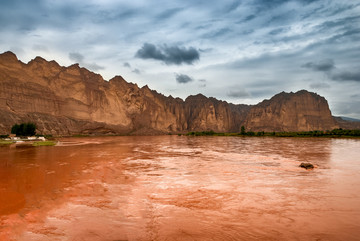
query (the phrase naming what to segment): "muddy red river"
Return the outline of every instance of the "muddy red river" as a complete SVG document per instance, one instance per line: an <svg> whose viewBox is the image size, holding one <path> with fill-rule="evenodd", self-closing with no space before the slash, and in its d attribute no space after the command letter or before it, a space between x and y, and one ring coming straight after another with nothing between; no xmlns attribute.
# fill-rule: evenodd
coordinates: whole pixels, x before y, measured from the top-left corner
<svg viewBox="0 0 360 241"><path fill-rule="evenodd" d="M106 240L110 241L129 240L360 240L360 139L288 138L195 137L175 136L157 136L153 137L117 137L75 138L61 139L57 146L28 147L0 146L0 240ZM317 167L312 170L306 170L298 166L302 162L311 162Z"/></svg>

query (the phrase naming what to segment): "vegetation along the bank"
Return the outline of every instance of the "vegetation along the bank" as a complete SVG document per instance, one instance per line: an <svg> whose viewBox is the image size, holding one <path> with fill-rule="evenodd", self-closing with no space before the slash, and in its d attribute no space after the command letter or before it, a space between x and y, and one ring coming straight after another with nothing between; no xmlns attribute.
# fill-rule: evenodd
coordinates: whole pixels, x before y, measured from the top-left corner
<svg viewBox="0 0 360 241"><path fill-rule="evenodd" d="M33 123L22 123L20 124L16 124L12 126L11 131L12 134L16 134L16 136L34 136L36 132L36 125Z"/></svg>
<svg viewBox="0 0 360 241"><path fill-rule="evenodd" d="M219 133L212 131L195 132L191 132L187 133L187 135L192 136L261 136L284 137L360 137L360 130L349 130L337 129L325 131L313 131L291 132L263 132L265 131L256 132L250 131L246 132L244 127L241 127L241 132L239 133Z"/></svg>

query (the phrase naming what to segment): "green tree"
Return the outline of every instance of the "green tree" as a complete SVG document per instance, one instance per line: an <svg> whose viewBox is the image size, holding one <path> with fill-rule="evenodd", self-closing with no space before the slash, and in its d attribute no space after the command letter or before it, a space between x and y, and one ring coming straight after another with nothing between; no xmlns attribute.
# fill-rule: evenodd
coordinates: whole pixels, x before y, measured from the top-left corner
<svg viewBox="0 0 360 241"><path fill-rule="evenodd" d="M11 131L12 134L16 134L16 136L19 131L20 126L17 124L16 124L12 126Z"/></svg>
<svg viewBox="0 0 360 241"><path fill-rule="evenodd" d="M241 135L245 135L246 134L245 127L243 126L241 126Z"/></svg>
<svg viewBox="0 0 360 241"><path fill-rule="evenodd" d="M36 125L34 123L30 123L30 122L28 123L21 123L20 125L16 124L12 126L11 131L12 134L16 134L16 136L31 136L35 135L36 131Z"/></svg>

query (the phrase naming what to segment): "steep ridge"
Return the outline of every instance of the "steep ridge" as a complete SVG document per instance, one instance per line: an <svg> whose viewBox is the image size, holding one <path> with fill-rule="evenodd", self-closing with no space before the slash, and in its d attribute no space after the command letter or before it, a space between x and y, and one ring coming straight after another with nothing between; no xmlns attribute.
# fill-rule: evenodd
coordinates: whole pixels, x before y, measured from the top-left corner
<svg viewBox="0 0 360 241"><path fill-rule="evenodd" d="M87 134L150 134L181 133L189 131L197 131L212 130L218 132L239 132L242 125L246 126L247 130L281 131L286 130L323 130L335 128L337 124L333 119L325 99L313 93L302 91L295 93L281 93L254 106L246 105L236 105L201 95L190 96L184 101L179 98L167 97L145 86L140 88L135 84L126 82L121 76L117 76L106 82L101 76L75 64L65 68L54 61L47 61L41 57L37 57L26 64L18 60L15 54L8 52L0 54L0 134L9 133L11 126L16 123L30 121L35 122L38 128L38 133L58 135Z"/></svg>

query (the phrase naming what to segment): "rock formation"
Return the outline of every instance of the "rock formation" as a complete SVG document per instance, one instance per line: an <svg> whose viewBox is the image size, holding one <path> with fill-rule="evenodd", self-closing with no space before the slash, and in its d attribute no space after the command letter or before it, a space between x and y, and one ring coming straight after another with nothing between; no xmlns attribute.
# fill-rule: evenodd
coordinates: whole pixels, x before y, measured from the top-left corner
<svg viewBox="0 0 360 241"><path fill-rule="evenodd" d="M326 99L317 95L303 90L296 93L281 93L254 106L246 105L236 105L201 95L190 96L184 101L179 98L167 97L145 86L140 88L135 84L126 82L122 77L118 76L106 82L101 76L75 64L68 67L61 66L54 61L47 61L41 57L37 57L26 64L20 62L12 52L4 52L0 57L0 134L8 134L13 124L30 121L36 123L38 133L58 135L89 134L157 134L212 130L216 132L239 132L243 124L247 130L260 131L294 131L323 130L336 128L337 124L332 117Z"/></svg>
<svg viewBox="0 0 360 241"><path fill-rule="evenodd" d="M274 96L270 100L266 100L252 107L248 114L244 123L244 126L253 131L298 131L321 130L331 130L338 127L338 126L331 114L326 99L314 93L303 90L296 93L287 93L283 92Z"/></svg>

